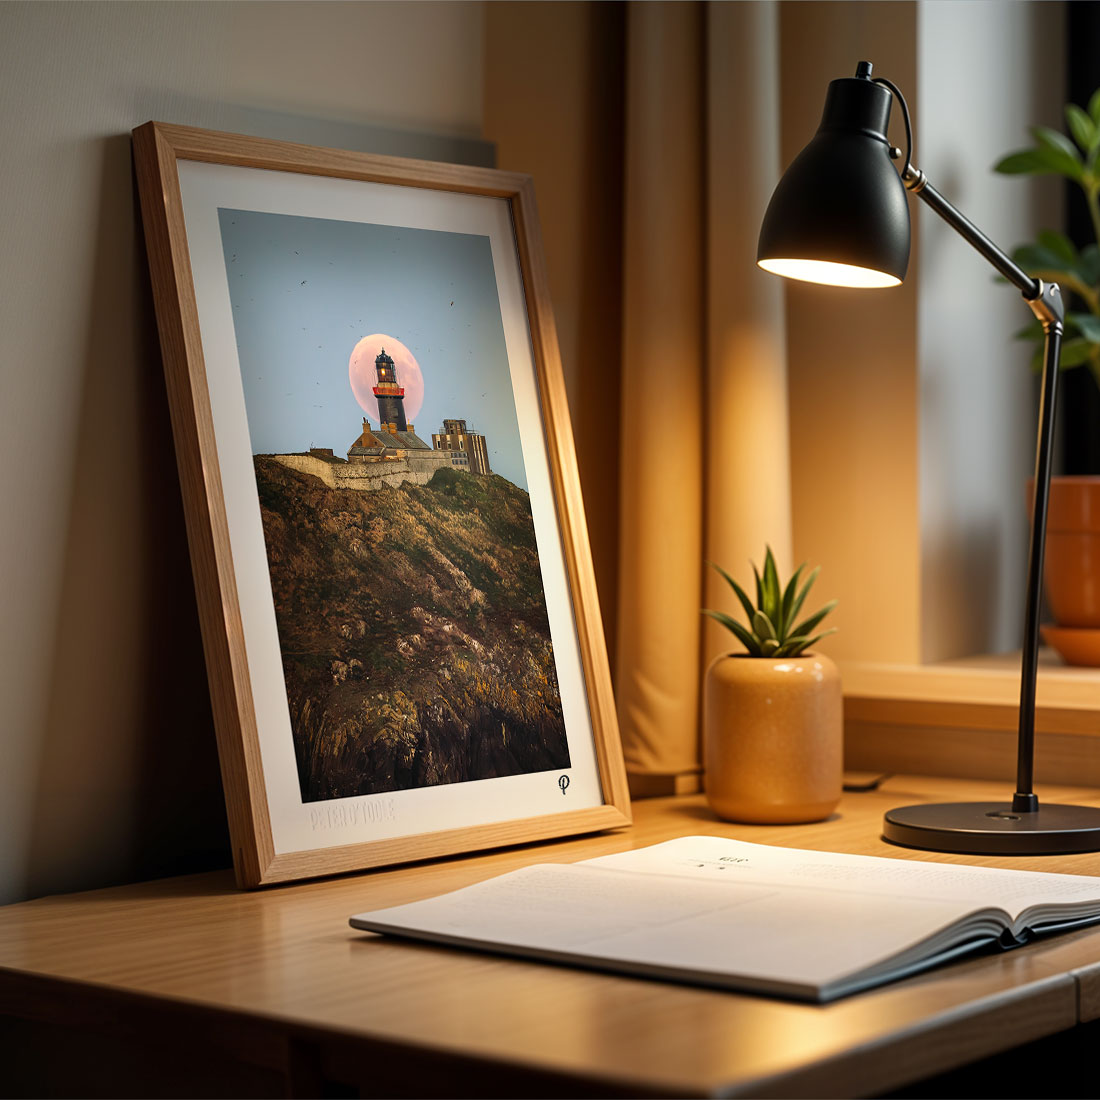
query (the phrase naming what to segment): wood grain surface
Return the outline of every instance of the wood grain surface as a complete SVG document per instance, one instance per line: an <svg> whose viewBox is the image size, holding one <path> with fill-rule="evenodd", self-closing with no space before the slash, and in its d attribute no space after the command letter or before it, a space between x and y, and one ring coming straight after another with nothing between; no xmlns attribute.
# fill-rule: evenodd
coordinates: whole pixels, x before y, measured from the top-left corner
<svg viewBox="0 0 1100 1100"><path fill-rule="evenodd" d="M931 854L889 846L879 838L881 815L887 808L914 801L1004 798L1000 785L896 775L876 791L846 795L831 820L810 826L742 826L718 821L700 797L653 799L637 804L634 829L252 892L239 892L228 871L32 901L0 910L0 1009L11 1016L146 1035L189 1027L249 1063L295 1078L295 1052L306 1042L316 1063L359 1088L396 1094L771 1095L872 1095L1072 1027L1078 1019L1078 979L1100 955L1100 930L1079 932L1002 955L974 958L821 1007L395 941L349 929L346 918L358 911L424 898L535 862L579 860L698 832L811 849L1088 874L1100 869L1097 854L1019 859ZM1048 800L1098 802L1096 790L1043 789Z"/></svg>
<svg viewBox="0 0 1100 1100"><path fill-rule="evenodd" d="M845 714L845 765L853 769L949 775L966 778L1015 780L1020 686L1020 653L977 657L928 665L846 662L842 667ZM1035 752L1036 782L1100 785L1100 669L1067 667L1050 649L1041 651L1037 693Z"/></svg>

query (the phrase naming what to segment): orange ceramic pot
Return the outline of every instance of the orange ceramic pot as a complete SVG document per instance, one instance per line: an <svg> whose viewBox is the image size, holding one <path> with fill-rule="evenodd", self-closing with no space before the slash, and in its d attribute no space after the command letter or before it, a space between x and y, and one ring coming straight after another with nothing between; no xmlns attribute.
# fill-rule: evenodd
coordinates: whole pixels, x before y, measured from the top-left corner
<svg viewBox="0 0 1100 1100"><path fill-rule="evenodd" d="M1048 605L1059 627L1100 629L1100 476L1064 476L1052 478L1045 553L1044 582Z"/></svg>
<svg viewBox="0 0 1100 1100"><path fill-rule="evenodd" d="M841 680L835 664L822 654L808 653L779 660L729 654L717 658L707 671L704 687L704 746L706 795L711 808L723 819L754 823L798 823L820 820L830 815L841 797L843 718Z"/></svg>

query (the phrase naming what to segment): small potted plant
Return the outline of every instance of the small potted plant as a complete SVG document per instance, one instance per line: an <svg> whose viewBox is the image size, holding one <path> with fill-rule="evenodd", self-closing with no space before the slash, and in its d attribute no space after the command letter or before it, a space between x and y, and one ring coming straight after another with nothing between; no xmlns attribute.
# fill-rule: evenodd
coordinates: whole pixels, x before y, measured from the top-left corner
<svg viewBox="0 0 1100 1100"><path fill-rule="evenodd" d="M1089 214L1094 238L1079 249L1065 234L1049 229L1039 233L1036 242L1020 245L1013 253L1014 260L1034 277L1059 283L1066 295L1066 337L1061 347L1060 366L1065 369L1085 366L1100 386L1100 88L1091 97L1086 109L1071 103L1064 106L1068 135L1040 125L1030 128L1035 146L1009 154L994 166L997 172L1013 175L1056 174L1081 188ZM1044 638L1071 664L1100 665L1100 478L1091 472L1052 477L1048 519L1044 578L1048 604L1057 623L1043 628ZM1035 342L1033 369L1041 367L1043 332L1037 320L1017 334Z"/></svg>
<svg viewBox="0 0 1100 1100"><path fill-rule="evenodd" d="M797 823L825 819L841 797L843 716L840 677L835 663L811 647L834 630L817 631L821 622L836 605L836 600L803 617L803 603L820 570L814 569L800 587L804 563L783 587L769 546L766 550L762 572L753 564L756 586L755 603L723 568L713 565L735 594L748 620L747 626L722 611L703 609L738 638L746 651L720 655L707 670L704 687L704 749L706 796L711 807L721 818L752 823Z"/></svg>

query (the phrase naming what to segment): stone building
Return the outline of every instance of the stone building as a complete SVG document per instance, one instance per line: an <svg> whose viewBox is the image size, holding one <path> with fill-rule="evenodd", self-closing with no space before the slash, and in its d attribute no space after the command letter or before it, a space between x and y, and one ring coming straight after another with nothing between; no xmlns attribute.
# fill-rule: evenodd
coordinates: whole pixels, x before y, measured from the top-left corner
<svg viewBox="0 0 1100 1100"><path fill-rule="evenodd" d="M403 429L393 422L385 422L377 429L372 429L367 419L363 417L361 434L347 451L348 462L361 463L405 458L416 452L433 452L432 448L415 434L414 425L408 424Z"/></svg>
<svg viewBox="0 0 1100 1100"><path fill-rule="evenodd" d="M473 473L487 475L491 473L487 449L486 438L483 434L467 429L466 421L461 419L444 419L441 432L432 434L433 448L439 451L452 453L452 464L457 468L464 468Z"/></svg>

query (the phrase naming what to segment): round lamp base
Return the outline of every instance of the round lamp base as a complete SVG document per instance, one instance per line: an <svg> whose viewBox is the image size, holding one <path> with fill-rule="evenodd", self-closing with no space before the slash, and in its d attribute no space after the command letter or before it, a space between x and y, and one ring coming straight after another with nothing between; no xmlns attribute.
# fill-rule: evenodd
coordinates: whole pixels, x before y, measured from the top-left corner
<svg viewBox="0 0 1100 1100"><path fill-rule="evenodd" d="M883 839L898 845L931 851L999 855L1032 855L1100 851L1100 808L1056 804L1042 805L1036 812L1014 812L1010 803L977 802L911 805L890 810L884 816Z"/></svg>

